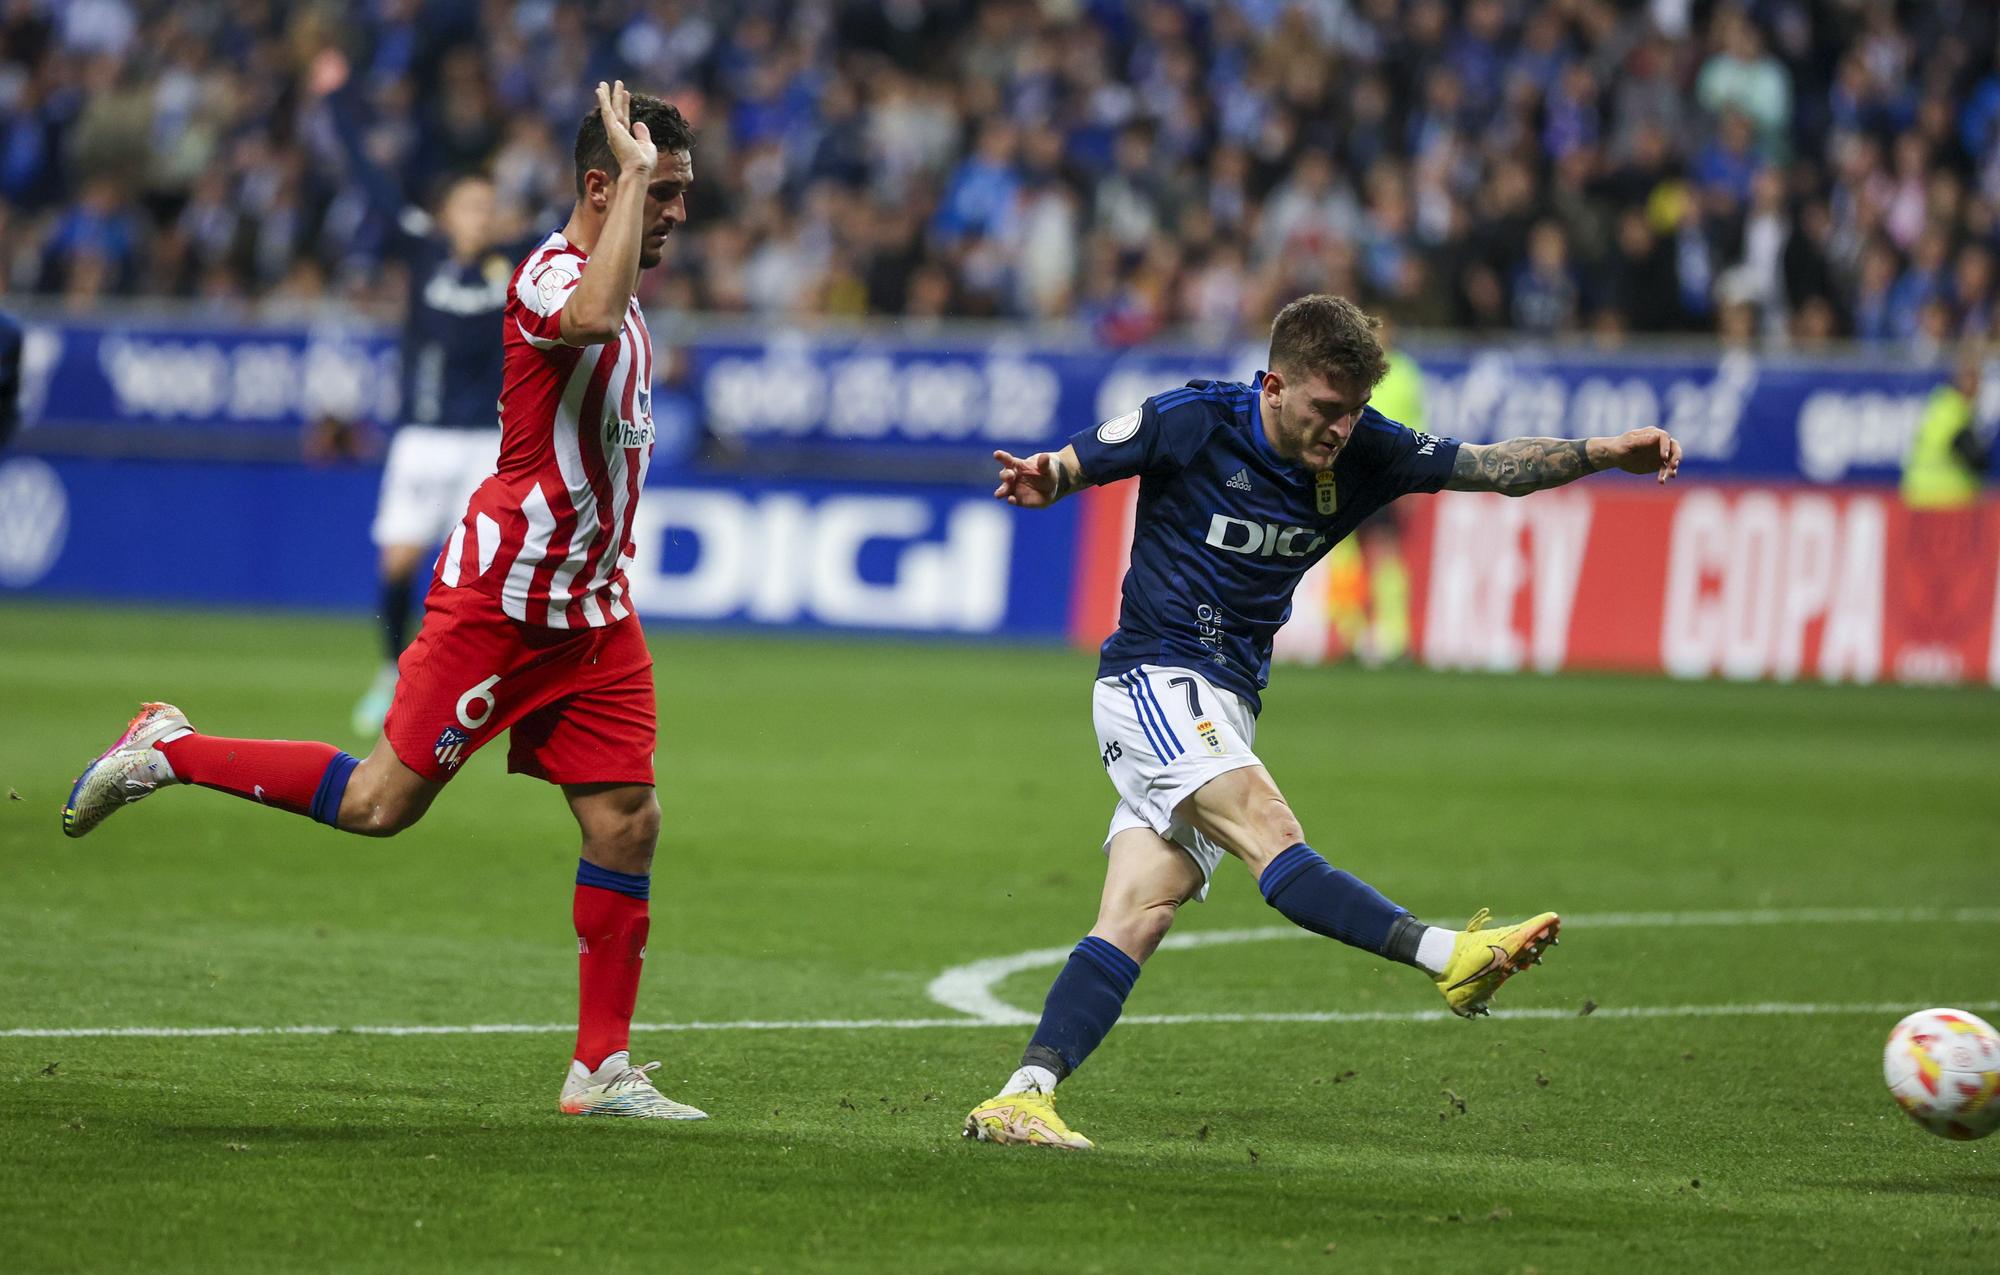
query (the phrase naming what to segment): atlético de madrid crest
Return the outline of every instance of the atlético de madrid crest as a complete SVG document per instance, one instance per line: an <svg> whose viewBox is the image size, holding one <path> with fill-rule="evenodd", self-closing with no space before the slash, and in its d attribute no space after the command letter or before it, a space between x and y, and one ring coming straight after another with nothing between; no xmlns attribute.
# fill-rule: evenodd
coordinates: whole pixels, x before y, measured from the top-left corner
<svg viewBox="0 0 2000 1275"><path fill-rule="evenodd" d="M469 740L468 734L455 727L447 726L441 732L437 740L434 751L438 763L448 771L454 771L462 763L465 746Z"/></svg>

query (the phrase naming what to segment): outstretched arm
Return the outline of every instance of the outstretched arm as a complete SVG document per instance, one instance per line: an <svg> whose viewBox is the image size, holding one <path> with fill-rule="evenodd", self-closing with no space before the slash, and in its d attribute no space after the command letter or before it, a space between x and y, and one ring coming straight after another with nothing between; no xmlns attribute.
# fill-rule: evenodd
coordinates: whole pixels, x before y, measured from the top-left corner
<svg viewBox="0 0 2000 1275"><path fill-rule="evenodd" d="M1001 466L998 485L993 495L1010 504L1028 508L1046 507L1091 483L1083 473L1073 444L1056 453L1038 453L1026 458L1018 458L1005 451L994 451L994 458Z"/></svg>
<svg viewBox="0 0 2000 1275"><path fill-rule="evenodd" d="M361 91L351 79L349 61L337 48L322 49L312 60L308 84L312 93L326 106L328 122L348 164L349 171L372 213L383 222L390 239L390 251L400 253L430 232L429 215L406 198L400 179L383 169L368 152Z"/></svg>
<svg viewBox="0 0 2000 1275"><path fill-rule="evenodd" d="M1577 440L1531 437L1485 445L1463 444L1458 452L1447 490L1497 492L1514 497L1563 485L1588 474L1613 468L1632 473L1656 473L1662 485L1675 474L1683 454L1680 445L1664 430L1650 426L1617 436Z"/></svg>

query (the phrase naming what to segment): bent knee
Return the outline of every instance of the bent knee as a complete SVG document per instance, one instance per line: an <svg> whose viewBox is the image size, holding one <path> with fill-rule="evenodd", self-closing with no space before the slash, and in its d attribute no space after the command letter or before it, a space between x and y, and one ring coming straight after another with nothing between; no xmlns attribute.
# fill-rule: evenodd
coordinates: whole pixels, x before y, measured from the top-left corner
<svg viewBox="0 0 2000 1275"><path fill-rule="evenodd" d="M1160 900L1104 909L1093 932L1113 944L1136 960L1143 962L1153 953L1170 930L1177 916L1181 900Z"/></svg>
<svg viewBox="0 0 2000 1275"><path fill-rule="evenodd" d="M1282 796L1273 796L1262 810L1258 821L1266 842L1274 845L1281 850L1304 841L1304 832L1301 824Z"/></svg>
<svg viewBox="0 0 2000 1275"><path fill-rule="evenodd" d="M662 821L661 807L652 792L648 790L643 799L611 821L604 831L604 839L630 851L642 850L649 858L657 841Z"/></svg>
<svg viewBox="0 0 2000 1275"><path fill-rule="evenodd" d="M443 785L425 779L398 761L384 740L349 773L341 801L336 825L343 830L363 836L390 837L414 825L423 817Z"/></svg>
<svg viewBox="0 0 2000 1275"><path fill-rule="evenodd" d="M593 820L585 830L585 858L616 871L643 873L650 869L661 824L661 810L656 798L649 791L644 798L621 810Z"/></svg>
<svg viewBox="0 0 2000 1275"><path fill-rule="evenodd" d="M1256 843L1255 848L1274 854L1304 839L1302 826L1281 792L1267 782L1252 789L1238 807L1237 821Z"/></svg>
<svg viewBox="0 0 2000 1275"><path fill-rule="evenodd" d="M636 844L644 844L649 855L657 842L662 824L662 811L656 796L649 790L640 808L628 818L627 836Z"/></svg>
<svg viewBox="0 0 2000 1275"><path fill-rule="evenodd" d="M426 811L428 803L390 797L364 798L358 808L350 810L351 802L343 802L339 826L344 830L371 837L391 837L416 824Z"/></svg>

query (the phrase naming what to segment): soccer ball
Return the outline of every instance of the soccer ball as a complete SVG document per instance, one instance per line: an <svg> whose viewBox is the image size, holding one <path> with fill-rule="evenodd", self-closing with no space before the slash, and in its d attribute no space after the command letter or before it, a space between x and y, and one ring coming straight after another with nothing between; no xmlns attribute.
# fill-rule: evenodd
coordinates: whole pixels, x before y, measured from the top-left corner
<svg viewBox="0 0 2000 1275"><path fill-rule="evenodd" d="M1884 1078L1894 1099L1915 1122L1935 1134L1958 1140L1980 1139L2000 1127L2000 1032L1975 1015L1956 1009L1938 1008L1915 1012L1896 1024L1884 1049Z"/></svg>

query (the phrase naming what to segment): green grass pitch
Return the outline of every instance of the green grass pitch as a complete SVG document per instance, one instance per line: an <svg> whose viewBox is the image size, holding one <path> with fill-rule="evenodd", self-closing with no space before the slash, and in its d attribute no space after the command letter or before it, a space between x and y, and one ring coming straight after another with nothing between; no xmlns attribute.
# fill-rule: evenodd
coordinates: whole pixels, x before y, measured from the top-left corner
<svg viewBox="0 0 2000 1275"><path fill-rule="evenodd" d="M1441 1003L1422 977L1321 940L1239 942L1161 952L1126 1012L1209 1020L1125 1024L1064 1090L1064 1111L1101 1149L1069 1156L963 1143L960 1119L1012 1069L1027 1027L707 1027L638 1034L637 1057L666 1059L662 1089L714 1113L695 1126L572 1121L553 1108L570 1041L563 1033L0 1038L0 1266L12 1271L219 1270L1483 1271L1993 1269L2000 1243L2000 1143L1952 1145L1910 1125L1881 1087L1879 1045L1903 1009L2000 1003L2000 697L1992 693L1279 669L1258 745L1321 850L1430 920L1556 908L1576 919L1549 963L1509 986L1486 1022L1412 1020ZM0 1028L565 1024L572 1017L574 829L552 790L503 773L500 748L474 759L420 827L394 841L363 841L201 790L168 791L74 844L58 833L67 784L144 697L170 697L213 733L334 739L371 668L371 635L352 621L15 606L0 607L0 791L0 918ZM641 1020L656 1024L953 1019L925 990L948 967L1073 943L1094 915L1101 833L1112 803L1089 725L1090 658L1057 650L656 633L665 819ZM1233 864L1179 934L1283 925ZM1003 1002L1036 1009L1051 967L998 979ZM1814 920L1811 908L1935 909L1902 919ZM1272 1015L1346 1012L1378 1019L1271 1021Z"/></svg>

